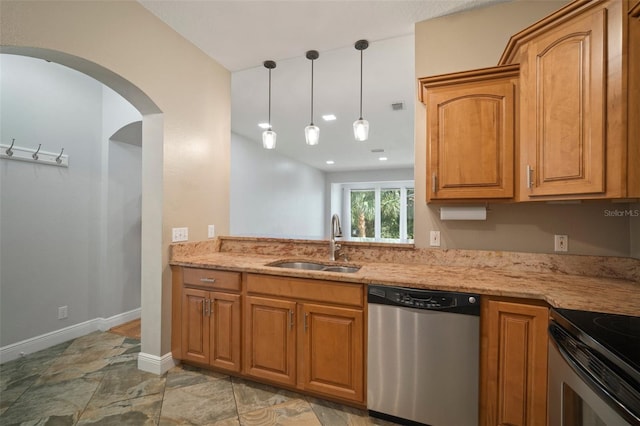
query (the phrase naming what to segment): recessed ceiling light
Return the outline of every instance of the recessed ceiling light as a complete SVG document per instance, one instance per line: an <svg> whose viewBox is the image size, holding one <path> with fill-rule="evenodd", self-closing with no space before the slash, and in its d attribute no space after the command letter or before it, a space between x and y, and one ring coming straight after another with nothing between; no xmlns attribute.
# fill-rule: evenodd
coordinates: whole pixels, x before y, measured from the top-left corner
<svg viewBox="0 0 640 426"><path fill-rule="evenodd" d="M268 129L270 127L269 123L263 122L264 123L259 123L258 126L263 129Z"/></svg>
<svg viewBox="0 0 640 426"><path fill-rule="evenodd" d="M331 121L336 120L336 116L333 114L327 114L322 116L322 118L326 121Z"/></svg>
<svg viewBox="0 0 640 426"><path fill-rule="evenodd" d="M388 158L386 157L379 157L379 160L382 161L387 161Z"/></svg>
<svg viewBox="0 0 640 426"><path fill-rule="evenodd" d="M335 164L336 163L332 160L328 160L327 159L326 164L331 165Z"/></svg>

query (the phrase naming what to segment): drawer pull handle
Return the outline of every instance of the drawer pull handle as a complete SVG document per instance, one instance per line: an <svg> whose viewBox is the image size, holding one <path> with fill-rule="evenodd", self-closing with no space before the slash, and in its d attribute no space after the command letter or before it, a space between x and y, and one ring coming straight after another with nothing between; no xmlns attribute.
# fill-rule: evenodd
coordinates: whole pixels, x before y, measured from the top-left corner
<svg viewBox="0 0 640 426"><path fill-rule="evenodd" d="M215 283L216 281L216 279L214 278L200 278L200 281L206 283Z"/></svg>

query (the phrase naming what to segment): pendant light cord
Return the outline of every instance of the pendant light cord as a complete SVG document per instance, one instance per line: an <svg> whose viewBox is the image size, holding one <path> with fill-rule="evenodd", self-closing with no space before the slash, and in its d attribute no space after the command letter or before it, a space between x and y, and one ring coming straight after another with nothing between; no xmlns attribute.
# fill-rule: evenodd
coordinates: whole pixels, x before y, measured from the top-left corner
<svg viewBox="0 0 640 426"><path fill-rule="evenodd" d="M313 127L313 118L314 90L313 91L314 85L314 61L312 58L311 63L311 119L310 123Z"/></svg>
<svg viewBox="0 0 640 426"><path fill-rule="evenodd" d="M363 82L363 50L360 50L361 55L360 62L360 111L360 115L359 120L363 120L362 107L362 102Z"/></svg>
<svg viewBox="0 0 640 426"><path fill-rule="evenodd" d="M269 128L270 132L272 130L271 119L271 69L269 69L269 82L268 101L268 118Z"/></svg>

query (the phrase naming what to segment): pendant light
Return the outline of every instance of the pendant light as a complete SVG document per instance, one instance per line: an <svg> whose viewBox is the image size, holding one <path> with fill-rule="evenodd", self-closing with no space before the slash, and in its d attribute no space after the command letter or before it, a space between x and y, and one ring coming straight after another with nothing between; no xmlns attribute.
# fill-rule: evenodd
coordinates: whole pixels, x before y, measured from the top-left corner
<svg viewBox="0 0 640 426"><path fill-rule="evenodd" d="M308 145L317 145L319 141L319 135L320 131L319 127L314 125L313 120L313 101L314 65L314 60L318 59L319 55L318 51L314 50L306 51L306 58L311 60L311 116L310 125L305 127L305 140Z"/></svg>
<svg viewBox="0 0 640 426"><path fill-rule="evenodd" d="M363 119L362 110L362 84L363 55L363 50L367 49L369 45L368 40L360 40L355 43L355 49L360 51L360 115L358 120L353 123L354 136L357 141L366 141L368 138L369 125L368 121Z"/></svg>
<svg viewBox="0 0 640 426"><path fill-rule="evenodd" d="M277 134L272 130L271 119L271 70L276 68L276 64L273 60L268 60L263 63L264 67L269 70L269 79L268 102L268 129L263 132L262 136L263 148L268 149L275 149L276 145L276 140Z"/></svg>

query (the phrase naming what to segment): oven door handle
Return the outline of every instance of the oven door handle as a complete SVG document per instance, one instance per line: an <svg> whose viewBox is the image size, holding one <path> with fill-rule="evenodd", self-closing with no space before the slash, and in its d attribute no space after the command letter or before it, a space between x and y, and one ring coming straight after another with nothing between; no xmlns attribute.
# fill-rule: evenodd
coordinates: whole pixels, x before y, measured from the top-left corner
<svg viewBox="0 0 640 426"><path fill-rule="evenodd" d="M640 422L640 395L633 388L605 363L587 346L576 339L559 325L552 321L548 329L551 342L556 346L562 356L570 366L607 404L624 418L634 423ZM606 386L607 381L614 381L613 386Z"/></svg>

